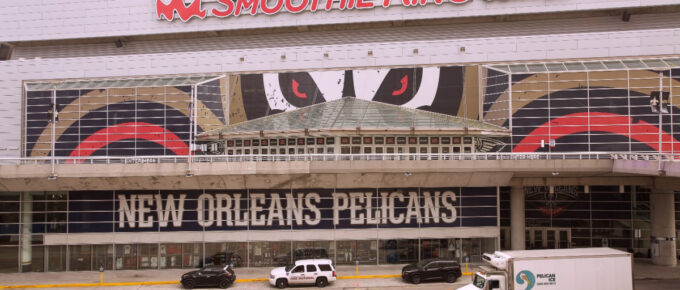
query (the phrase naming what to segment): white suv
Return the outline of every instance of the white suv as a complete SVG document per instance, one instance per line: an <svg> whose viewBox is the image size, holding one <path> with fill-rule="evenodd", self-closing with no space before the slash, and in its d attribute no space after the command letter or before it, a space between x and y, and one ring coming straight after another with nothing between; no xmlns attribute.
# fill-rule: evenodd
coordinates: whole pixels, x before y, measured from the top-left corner
<svg viewBox="0 0 680 290"><path fill-rule="evenodd" d="M282 289L290 285L314 284L318 287L325 287L330 282L336 281L336 273L331 260L327 259L310 259L306 260L297 260L294 265L290 265L285 267L274 268L270 273L269 283L272 285Z"/></svg>

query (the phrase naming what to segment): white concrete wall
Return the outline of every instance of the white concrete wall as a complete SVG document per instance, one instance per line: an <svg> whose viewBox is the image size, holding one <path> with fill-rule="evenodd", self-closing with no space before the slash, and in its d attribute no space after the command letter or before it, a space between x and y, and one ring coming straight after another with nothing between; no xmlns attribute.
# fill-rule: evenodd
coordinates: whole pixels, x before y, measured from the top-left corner
<svg viewBox="0 0 680 290"><path fill-rule="evenodd" d="M153 34L221 30L327 24L358 23L372 21L390 21L513 14L572 11L583 11L601 9L647 7L662 5L678 4L677 0L540 0L471 0L467 3L458 5L449 3L439 6L431 4L424 7L403 7L400 0L392 0L393 5L386 9L381 7L365 10L353 10L291 14L283 13L272 16L263 15L232 17L222 19L212 18L204 20L193 19L186 23L179 21L171 22L156 20L155 0L22 0L20 1L4 1L0 8L0 42L81 38ZM215 0L203 0L204 7L210 7L209 2ZM379 4L379 0L368 0Z"/></svg>
<svg viewBox="0 0 680 290"><path fill-rule="evenodd" d="M22 80L81 78L199 73L230 73L268 71L305 70L416 65L420 66L578 58L615 58L660 55L680 55L680 13L634 16L630 22L622 22L619 17L581 19L577 22L562 20L532 21L449 27L445 26L389 29L377 31L353 31L342 34L331 34L319 41L320 34L300 33L287 37L258 36L241 43L248 37L218 38L214 41L192 40L196 44L169 41L134 44L117 50L111 43L109 48L96 46L69 46L51 47L24 53L20 47L15 54L28 57L2 62L0 68L0 156L20 157L22 110ZM470 32L458 34L454 28ZM462 46L466 47L465 52L459 51ZM282 54L286 55L285 61L280 58ZM565 27L565 21L570 22L570 26ZM374 55L367 55L370 49ZM242 63L239 57L246 57ZM133 45L140 45L136 50ZM417 48L418 54L412 52Z"/></svg>

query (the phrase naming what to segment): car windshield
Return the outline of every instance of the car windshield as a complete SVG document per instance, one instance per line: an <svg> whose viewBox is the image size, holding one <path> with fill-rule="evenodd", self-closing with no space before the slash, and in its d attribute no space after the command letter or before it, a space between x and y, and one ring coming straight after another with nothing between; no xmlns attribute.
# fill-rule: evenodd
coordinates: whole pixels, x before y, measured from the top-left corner
<svg viewBox="0 0 680 290"><path fill-rule="evenodd" d="M286 272L288 272L294 267L296 266L294 265L288 264L290 265L286 265L284 269L285 269Z"/></svg>
<svg viewBox="0 0 680 290"><path fill-rule="evenodd" d="M473 284L476 287L480 289L482 289L483 288L485 283L485 279L481 276L477 274L474 279Z"/></svg>

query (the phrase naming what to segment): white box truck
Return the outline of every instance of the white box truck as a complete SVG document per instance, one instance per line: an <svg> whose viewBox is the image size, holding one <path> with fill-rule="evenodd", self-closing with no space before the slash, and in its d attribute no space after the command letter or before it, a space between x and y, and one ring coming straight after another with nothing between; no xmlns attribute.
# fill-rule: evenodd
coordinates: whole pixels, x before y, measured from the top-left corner
<svg viewBox="0 0 680 290"><path fill-rule="evenodd" d="M609 248L577 248L575 249L535 250L513 251L497 251L492 254L483 254L483 260L492 266L481 266L482 270L475 273L472 283L459 290L539 290L543 289L558 290L592 289L601 290L633 290L632 255L629 253Z"/></svg>

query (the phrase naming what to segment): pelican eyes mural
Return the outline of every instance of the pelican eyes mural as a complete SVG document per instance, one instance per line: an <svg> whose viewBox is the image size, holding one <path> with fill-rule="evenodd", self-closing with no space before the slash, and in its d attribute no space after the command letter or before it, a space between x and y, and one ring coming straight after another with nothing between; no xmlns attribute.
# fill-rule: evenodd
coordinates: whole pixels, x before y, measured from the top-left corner
<svg viewBox="0 0 680 290"><path fill-rule="evenodd" d="M232 123L248 120L324 102L332 101L345 97L352 97L451 115L457 116L462 102L464 87L477 86L476 79L466 79L465 74L467 67L455 66L453 67L429 67L347 70L256 74L239 76L241 93L236 109L232 108L232 114L242 107L242 114L234 116ZM475 114L469 118L477 118Z"/></svg>

